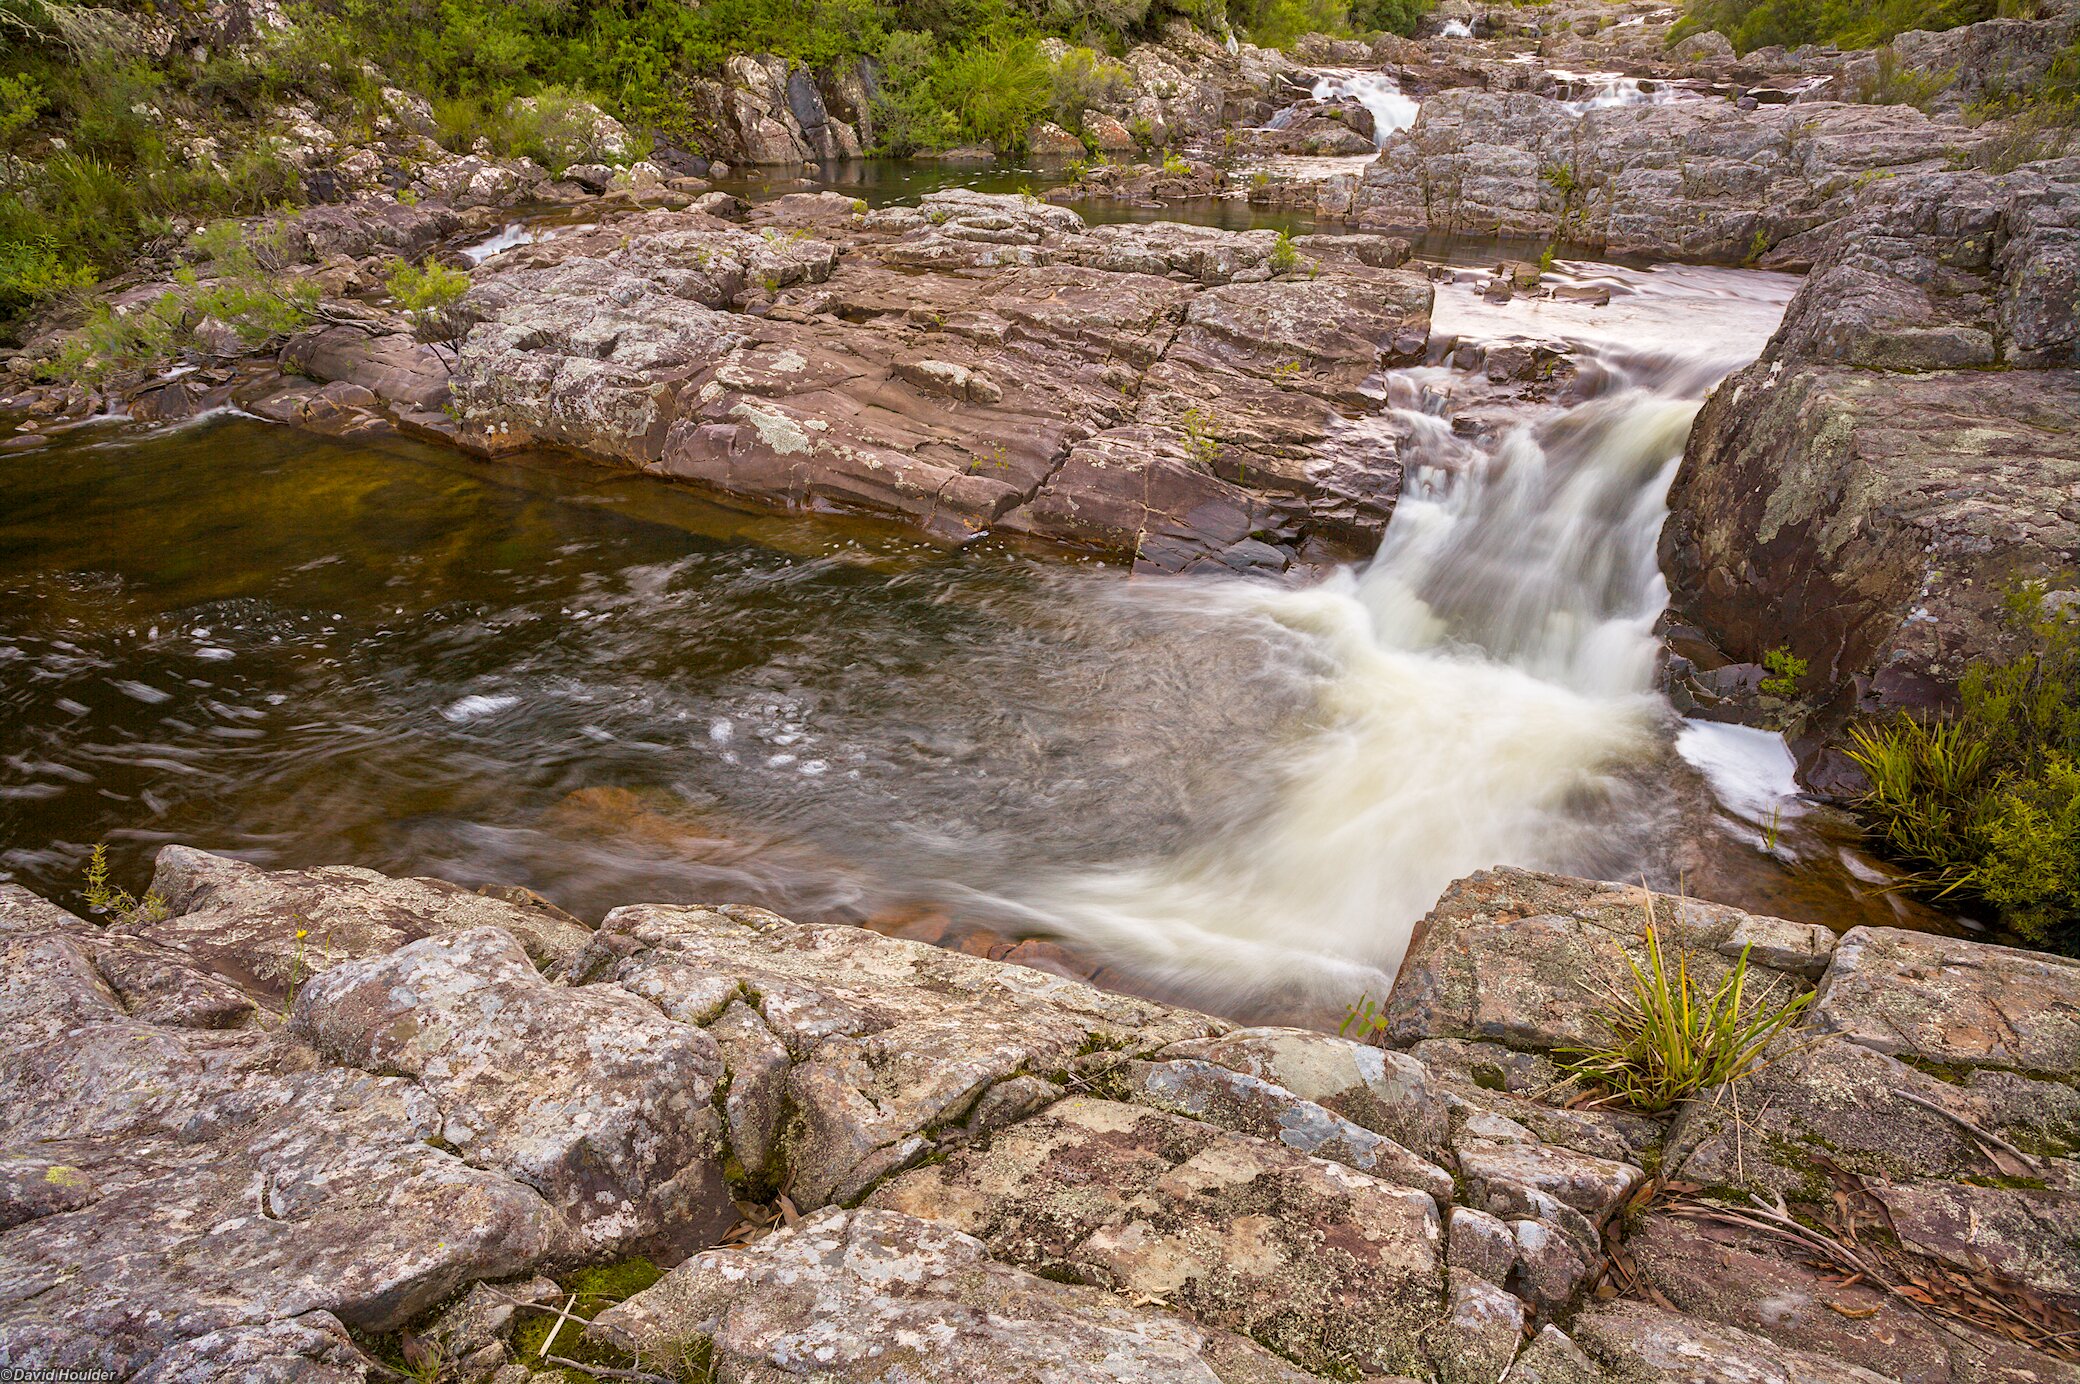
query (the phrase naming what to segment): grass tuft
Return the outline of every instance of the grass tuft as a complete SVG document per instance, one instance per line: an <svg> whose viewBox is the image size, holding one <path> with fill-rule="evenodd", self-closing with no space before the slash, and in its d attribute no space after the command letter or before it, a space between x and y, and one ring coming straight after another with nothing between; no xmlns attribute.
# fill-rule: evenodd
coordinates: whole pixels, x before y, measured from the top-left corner
<svg viewBox="0 0 2080 1384"><path fill-rule="evenodd" d="M1644 964L1622 951L1631 977L1630 991L1615 991L1597 1017L1612 1034L1607 1046L1557 1050L1572 1059L1561 1065L1575 1077L1608 1091L1609 1098L1650 1113L1665 1111L1696 1092L1740 1080L1754 1071L1771 1041L1802 1014L1813 998L1810 991L1773 1003L1769 987L1760 997L1749 995L1749 956L1746 947L1718 987L1707 994L1691 972L1688 955L1679 947L1671 957L1653 920L1653 895L1648 893Z"/></svg>

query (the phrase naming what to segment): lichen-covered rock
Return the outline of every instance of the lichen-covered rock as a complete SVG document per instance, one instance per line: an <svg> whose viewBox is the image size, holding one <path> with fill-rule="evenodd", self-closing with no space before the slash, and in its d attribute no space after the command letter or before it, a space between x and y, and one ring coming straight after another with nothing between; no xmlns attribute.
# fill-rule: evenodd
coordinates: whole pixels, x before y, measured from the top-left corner
<svg viewBox="0 0 2080 1384"><path fill-rule="evenodd" d="M1281 1144L1427 1193L1441 1205L1449 1204L1454 1187L1451 1174L1390 1139L1358 1125L1269 1081L1202 1060L1176 1059L1157 1062L1134 1061L1124 1064L1118 1077L1135 1101Z"/></svg>
<svg viewBox="0 0 2080 1384"><path fill-rule="evenodd" d="M1516 1244L1509 1226L1495 1215L1471 1207L1454 1205L1447 1211L1447 1262L1453 1269L1464 1269L1498 1285L1506 1283L1515 1264Z"/></svg>
<svg viewBox="0 0 2080 1384"><path fill-rule="evenodd" d="M1482 871L1453 885L1418 925L1386 1006L1387 1040L1401 1046L1436 1038L1494 1040L1507 1046L1537 1050L1592 1045L1608 1036L1596 1016L1611 988L1629 984L1628 951L1637 961L1650 913L1665 946L1686 948L1693 977L1709 991L1731 966L1718 950L1749 917L1738 909L1665 895L1650 895L1638 887L1593 883L1516 869ZM1751 971L1759 982L1774 974L1781 999L1807 988L1802 974L1772 972L1762 957L1750 955Z"/></svg>
<svg viewBox="0 0 2080 1384"><path fill-rule="evenodd" d="M2068 1384L2080 1380L2080 1369L1950 1319L1939 1323L1871 1284L1847 1284L1784 1240L1689 1217L1654 1214L1628 1233L1627 1247L1647 1284L1682 1312L1745 1330L1787 1347L1855 1361L1902 1384L1953 1384L1995 1380Z"/></svg>
<svg viewBox="0 0 2080 1384"><path fill-rule="evenodd" d="M1852 1173L1886 1180L2001 1175L2001 1169L1966 1127L1967 1122L2014 1145L2033 1147L2055 1162L2069 1164L2069 1185L2080 1185L2080 1167L2068 1163L2080 1140L2080 1092L2062 1083L2034 1080L2010 1073L1972 1072L1962 1083L1949 1082L1857 1043L1794 1030L1743 1085L1740 1129L1731 1110L1700 1101L1685 1108L1671 1133L1666 1161L1681 1177L1708 1185L1743 1185L1811 1196L1825 1188L1811 1156L1820 1152Z"/></svg>
<svg viewBox="0 0 2080 1384"><path fill-rule="evenodd" d="M1245 1339L1160 1312L1130 1306L1100 1289L1047 1281L992 1259L981 1241L935 1223L885 1210L825 1211L748 1249L711 1251L686 1263L648 1290L600 1315L591 1332L655 1366L667 1367L704 1349L718 1380L776 1379L809 1370L834 1384L975 1384L979 1381L1028 1381L1032 1384L1298 1384L1315 1379Z"/></svg>
<svg viewBox="0 0 2080 1384"><path fill-rule="evenodd" d="M121 925L121 930L186 952L279 1004L305 979L342 960L381 955L409 941L474 927L500 927L521 941L534 963L553 972L568 962L589 939L590 931L560 910L517 905L432 879L395 879L352 866L270 872L231 858L172 844L159 852L151 888L171 910L165 919Z"/></svg>
<svg viewBox="0 0 2080 1384"><path fill-rule="evenodd" d="M894 1179L871 1195L871 1205L939 1221L983 1239L995 1256L1038 1272L1097 1284L1192 1313L1197 1320L1245 1334L1309 1368L1406 1372L1423 1361L1418 1336L1442 1312L1442 1234L1437 1209L1428 1195L1178 1116L1088 1098L1071 1098L999 1133L987 1144Z"/></svg>
<svg viewBox="0 0 2080 1384"><path fill-rule="evenodd" d="M1738 263L1844 215L1872 179L1936 174L1991 134L1933 121L1912 107L1820 102L1745 110L1721 100L1574 109L1561 101L1527 92L1458 89L1426 98L1414 126L1391 137L1366 175L1351 214L1358 223L1395 230L1569 240L1615 252Z"/></svg>
<svg viewBox="0 0 2080 1384"><path fill-rule="evenodd" d="M556 444L766 503L876 512L957 542L994 530L1138 560L1166 572L1204 563L1284 569L1310 536L1362 553L1376 545L1398 493L1400 468L1391 431L1354 446L1342 413L1381 405L1369 382L1385 360L1418 358L1426 339L1431 288L1421 275L1325 255L1317 275L1274 275L1274 235L1166 225L1087 228L1077 213L1047 202L954 189L865 213L837 194L793 194L757 210L758 234L696 213L655 212L506 252L481 271L462 312L474 325L461 345L452 388L463 445L496 452L536 442Z"/></svg>
<svg viewBox="0 0 2080 1384"><path fill-rule="evenodd" d="M1856 928L1843 937L1808 1020L1818 1030L1834 1033L1877 1051L1948 1066L1999 1068L2069 1081L2080 1076L2080 961L1959 939L1886 928Z"/></svg>
<svg viewBox="0 0 2080 1384"><path fill-rule="evenodd" d="M1577 1317L1571 1333L1575 1342L1618 1378L1665 1381L1669 1384L1887 1384L1884 1377L1843 1360L1781 1347L1750 1333L1630 1300L1598 1304Z"/></svg>
<svg viewBox="0 0 2080 1384"><path fill-rule="evenodd" d="M2080 182L2069 159L2001 174L1943 173L1873 185L1854 216L1812 238L1814 267L1761 360L1723 382L1700 413L1674 487L1660 548L1675 610L1737 663L1785 649L1810 668L1793 705L1770 713L1809 715L1818 738L1833 734L1847 714L1933 705L1973 660L2006 657L2021 644L2005 598L2016 581L2041 580L2062 591L2080 547L2080 524L2067 500L2080 476L2080 447L2068 422L2079 407ZM1808 760L1830 790L1854 780ZM1733 703L1749 715L1764 713L1751 692Z"/></svg>
<svg viewBox="0 0 2080 1384"><path fill-rule="evenodd" d="M190 1339L160 1354L132 1377L134 1384L211 1384L234 1379L246 1384L360 1384L371 1376L371 1363L360 1351L339 1321L326 1312L316 1312L257 1325L224 1328Z"/></svg>
<svg viewBox="0 0 2080 1384"><path fill-rule="evenodd" d="M1209 1039L1187 1040L1164 1049L1158 1056L1164 1059L1200 1059L1268 1081L1434 1159L1446 1149L1450 1118L1447 1100L1424 1063L1408 1055L1309 1030L1269 1027L1240 1029Z"/></svg>
<svg viewBox="0 0 2080 1384"><path fill-rule="evenodd" d="M1505 1377L1522 1343L1529 1316L1524 1303L1479 1275L1456 1268L1450 1271L1446 1316L1424 1332L1424 1342L1440 1384L1496 1384Z"/></svg>
<svg viewBox="0 0 2080 1384"><path fill-rule="evenodd" d="M1600 1225L1645 1179L1644 1171L1631 1165L1593 1157L1548 1144L1462 1138L1455 1146L1460 1173L1467 1182L1471 1199L1492 1211L1504 1185L1544 1193Z"/></svg>
<svg viewBox="0 0 2080 1384"><path fill-rule="evenodd" d="M669 1262L710 1243L739 1218L718 1170L720 1125L711 1097L724 1068L716 1041L698 1028L662 1017L653 1006L615 986L560 986L540 976L512 935L484 926L412 943L382 957L340 964L304 985L296 997L290 1028L334 1059L371 1072L407 1075L440 1103L442 1139L474 1166L495 1170L533 1187L570 1219L575 1238L592 1257L623 1258L639 1254Z"/></svg>
<svg viewBox="0 0 2080 1384"><path fill-rule="evenodd" d="M1219 1021L1103 992L1044 972L987 961L850 927L800 925L751 908L708 909L649 905L617 910L604 920L587 963L591 973L646 999L679 1023L707 1024L742 999L789 1055L784 1103L798 1125L786 1148L794 1199L808 1206L855 1197L883 1176L931 1152L938 1132L960 1124L994 1085L1036 1073L1074 1074L1102 1060L1220 1031Z"/></svg>

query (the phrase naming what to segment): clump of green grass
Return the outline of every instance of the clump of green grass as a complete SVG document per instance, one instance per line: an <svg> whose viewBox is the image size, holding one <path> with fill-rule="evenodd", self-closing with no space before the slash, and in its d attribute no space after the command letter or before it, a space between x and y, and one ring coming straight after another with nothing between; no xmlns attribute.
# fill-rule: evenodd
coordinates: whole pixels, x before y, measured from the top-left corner
<svg viewBox="0 0 2080 1384"><path fill-rule="evenodd" d="M1812 1001L1811 991L1774 1002L1769 988L1760 997L1749 994L1749 959L1746 947L1717 988L1707 993L1691 971L1689 957L1678 947L1671 957L1654 922L1652 897L1649 893L1643 964L1626 951L1623 955L1630 974L1630 989L1612 991L1608 1004L1596 1014L1612 1036L1606 1046L1557 1050L1569 1074L1608 1093L1608 1098L1650 1113L1664 1111L1697 1092L1743 1079L1757 1067L1772 1039L1794 1022Z"/></svg>
<svg viewBox="0 0 2080 1384"><path fill-rule="evenodd" d="M1957 898L1985 909L2027 942L2080 955L2080 627L2066 614L2044 608L2042 584L2021 587L2010 600L2011 613L2021 626L2028 646L2012 660L1974 664L1960 681L1958 710L1953 715L1925 718L1903 715L1889 722L1852 728L1850 755L1870 782L1857 807L1888 854L1917 869L1905 886L1938 899Z"/></svg>
<svg viewBox="0 0 2080 1384"><path fill-rule="evenodd" d="M133 896L127 889L111 884L105 845L96 844L91 850L84 878L83 896L92 911L124 924L151 923L163 920L170 915L170 907L164 899L148 888L142 899Z"/></svg>
<svg viewBox="0 0 2080 1384"><path fill-rule="evenodd" d="M1957 73L1954 68L1939 72L1930 72L1902 64L1895 50L1889 47L1878 50L1873 70L1856 86L1851 98L1860 103L1881 105L1900 104L1927 111L1939 96L1956 83Z"/></svg>
<svg viewBox="0 0 2080 1384"><path fill-rule="evenodd" d="M1277 238L1268 260L1268 266L1274 275L1280 275L1296 271L1302 267L1303 260L1289 233L1282 230L1277 233Z"/></svg>

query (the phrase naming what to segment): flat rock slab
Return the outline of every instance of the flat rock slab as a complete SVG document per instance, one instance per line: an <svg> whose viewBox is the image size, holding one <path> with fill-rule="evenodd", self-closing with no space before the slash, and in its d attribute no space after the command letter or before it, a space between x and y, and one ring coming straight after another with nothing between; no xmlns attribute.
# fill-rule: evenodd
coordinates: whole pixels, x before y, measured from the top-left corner
<svg viewBox="0 0 2080 1384"><path fill-rule="evenodd" d="M2020 1384L2076 1384L2080 1369L1946 1319L1941 1325L1891 1295L1868 1284L1843 1285L1842 1275L1815 1266L1801 1248L1782 1240L1682 1216L1653 1213L1627 1235L1627 1246L1647 1284L1681 1311L1767 1337L1782 1346L1854 1361L1902 1384L1952 1384L1959 1380L1997 1380Z"/></svg>
<svg viewBox="0 0 2080 1384"><path fill-rule="evenodd" d="M1828 1201L1829 1188L1814 1159L1822 1155L1853 1175L1887 1181L2001 1176L2014 1170L1992 1155L1968 1124L2034 1155L2038 1173L2057 1185L2080 1187L2080 1090L2007 1072L1975 1071L1964 1082L1949 1082L1849 1040L1796 1032L1782 1039L1768 1062L1741 1083L1738 1129L1731 1102L1697 1101L1686 1106L1671 1130L1664 1164L1683 1180L1703 1185L1774 1191L1795 1199Z"/></svg>
<svg viewBox="0 0 2080 1384"><path fill-rule="evenodd" d="M1875 1188L1872 1194L1884 1204L1892 1227L1904 1246L1962 1271L1990 1273L2050 1295L2068 1298L2080 1297L2080 1192L2045 1188L2004 1187L1933 1182Z"/></svg>
<svg viewBox="0 0 2080 1384"><path fill-rule="evenodd" d="M2080 961L1958 939L1885 928L1856 928L1844 936L1815 1003L1809 1023L1815 1028L1836 1033L1873 1049L1945 1065L2002 1067L2064 1079L2080 1078Z"/></svg>
<svg viewBox="0 0 2080 1384"><path fill-rule="evenodd" d="M1399 1047L1437 1038L1490 1040L1512 1047L1540 1050L1600 1043L1609 1036L1595 1016L1614 987L1622 993L1631 985L1626 953L1642 954L1641 944L1650 916L1665 946L1687 950L1693 977L1709 992L1731 967L1719 949L1744 929L1752 937L1756 917L1740 910L1618 885L1506 868L1475 873L1449 887L1436 906L1418 925L1388 1000L1386 1040ZM1761 954L1750 954L1751 994L1774 976L1780 998L1804 989L1809 954L1799 954L1794 971L1774 971Z"/></svg>
<svg viewBox="0 0 2080 1384"><path fill-rule="evenodd" d="M667 1369L706 1348L717 1380L777 1380L807 1375L836 1384L1255 1384L1300 1384L1317 1379L1243 1338L1157 1311L1133 1307L1101 1289L1049 1281L992 1259L983 1242L936 1223L889 1211L832 1209L744 1249L712 1251L687 1262L651 1288L600 1315L590 1330L654 1369Z"/></svg>
<svg viewBox="0 0 2080 1384"><path fill-rule="evenodd" d="M1429 1196L1191 1119L1079 1096L1061 1102L942 1163L905 1174L874 1192L869 1204L935 1220L983 1239L996 1257L1043 1274L1112 1287L1132 1300L1160 1303L1257 1340L1309 1369L1393 1373L1421 1368L1421 1332L1445 1314L1441 1224Z"/></svg>
<svg viewBox="0 0 2080 1384"><path fill-rule="evenodd" d="M1572 1339L1618 1379L1687 1384L1892 1384L1886 1377L1833 1357L1784 1348L1749 1332L1632 1301L1618 1301L1593 1306L1575 1320Z"/></svg>
<svg viewBox="0 0 2080 1384"><path fill-rule="evenodd" d="M472 927L498 926L519 939L536 963L552 971L567 963L589 940L590 930L559 910L488 897L436 879L392 878L358 867L338 866L270 872L236 859L175 845L160 850L150 891L164 899L172 915L160 921L124 925L119 929L186 951L209 968L281 1003L302 981L341 960L381 955L417 939Z"/></svg>
<svg viewBox="0 0 2080 1384"><path fill-rule="evenodd" d="M1059 1084L1089 1067L1225 1029L1218 1020L1100 991L1046 972L988 961L847 926L800 925L751 907L710 909L653 905L617 910L606 918L583 967L652 1002L673 1020L706 1025L739 1000L753 1012L791 1064L772 1092L798 1122L786 1149L795 1201L806 1206L854 1198L881 1177L926 1155L944 1130L958 1126L960 1139L987 1132L969 1121L979 1111L997 1120L1025 1113L1019 1102L998 1109L984 1098L998 1084L1051 1076Z"/></svg>

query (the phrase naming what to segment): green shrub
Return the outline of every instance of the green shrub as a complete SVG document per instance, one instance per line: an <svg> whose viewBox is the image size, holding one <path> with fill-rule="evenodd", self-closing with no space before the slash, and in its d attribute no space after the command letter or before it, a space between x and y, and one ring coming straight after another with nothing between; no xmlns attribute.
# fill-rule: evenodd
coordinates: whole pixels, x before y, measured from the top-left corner
<svg viewBox="0 0 2080 1384"><path fill-rule="evenodd" d="M1346 0L1229 0L1229 19L1254 42L1265 47L1285 47L1310 31L1341 36L1350 32L1351 17Z"/></svg>
<svg viewBox="0 0 2080 1384"><path fill-rule="evenodd" d="M1103 107L1118 99L1131 85L1131 75L1125 67L1087 47L1074 47L1067 50L1051 69L1049 105L1053 119L1067 130L1081 133L1085 113L1090 109Z"/></svg>
<svg viewBox="0 0 2080 1384"><path fill-rule="evenodd" d="M222 323L250 348L297 329L309 320L321 296L312 282L280 278L278 271L290 261L285 230L278 224L251 226L225 221L196 232L187 247L207 279L192 266L176 271L175 286L151 302L118 314L104 304L95 305L82 326L66 335L43 373L52 378L90 381L157 370L195 340L196 329L206 320Z"/></svg>
<svg viewBox="0 0 2080 1384"><path fill-rule="evenodd" d="M1050 91L1050 72L1035 39L1025 38L1006 42L977 44L945 52L931 74L930 89L937 103L956 117L962 142L979 142L1008 153L1025 149L1027 132L1046 110Z"/></svg>
<svg viewBox="0 0 2080 1384"><path fill-rule="evenodd" d="M2028 637L2029 649L2010 661L1974 665L1961 681L1958 713L1935 718L1900 717L1888 723L1853 728L1850 755L1871 782L1858 807L1888 854L1918 869L1909 886L1940 899L1955 896L1984 907L2013 932L2040 946L2080 954L2080 628L2071 619L2042 610L2042 586L2026 588L2013 600L2015 615Z"/></svg>
<svg viewBox="0 0 2080 1384"><path fill-rule="evenodd" d="M1304 261L1288 232L1281 230L1278 234L1267 263L1274 276L1297 271L1303 267Z"/></svg>
<svg viewBox="0 0 2080 1384"><path fill-rule="evenodd" d="M1777 648L1764 653L1763 664L1769 675L1760 681L1759 690L1766 695L1781 698L1789 698L1796 694L1800 681L1806 677L1809 671L1808 661L1793 654L1788 648Z"/></svg>
<svg viewBox="0 0 2080 1384"><path fill-rule="evenodd" d="M1350 0L1349 15L1351 27L1361 31L1386 31L1406 37L1413 34L1416 24L1435 7L1435 0Z"/></svg>

